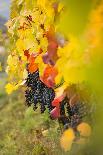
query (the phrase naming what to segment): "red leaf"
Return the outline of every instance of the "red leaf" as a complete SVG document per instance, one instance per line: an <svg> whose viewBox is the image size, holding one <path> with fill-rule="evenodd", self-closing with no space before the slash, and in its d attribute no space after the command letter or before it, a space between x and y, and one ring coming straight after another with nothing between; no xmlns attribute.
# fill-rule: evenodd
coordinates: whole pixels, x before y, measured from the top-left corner
<svg viewBox="0 0 103 155"><path fill-rule="evenodd" d="M59 96L59 97L54 99L52 102L52 106L54 106L58 107L61 101L63 100L64 96L65 95L63 95Z"/></svg>
<svg viewBox="0 0 103 155"><path fill-rule="evenodd" d="M52 25L48 31L47 30L46 36L48 40L48 46L47 50L50 61L51 60L54 62L56 62L57 58L58 58L57 53L58 44L57 41L55 34L55 29Z"/></svg>
<svg viewBox="0 0 103 155"><path fill-rule="evenodd" d="M49 42L47 50L50 58L53 58L55 55L57 58L57 51L58 45L56 41L57 40L51 40L53 41L49 41Z"/></svg>
<svg viewBox="0 0 103 155"><path fill-rule="evenodd" d="M25 49L24 54L27 58L28 60L30 56L29 51L30 50L26 50Z"/></svg>
<svg viewBox="0 0 103 155"><path fill-rule="evenodd" d="M52 25L46 33L46 36L48 40L48 41L55 40L55 30L53 26Z"/></svg>
<svg viewBox="0 0 103 155"><path fill-rule="evenodd" d="M58 108L56 107L50 112L50 116L55 119L59 118L60 116L60 110L58 106Z"/></svg>

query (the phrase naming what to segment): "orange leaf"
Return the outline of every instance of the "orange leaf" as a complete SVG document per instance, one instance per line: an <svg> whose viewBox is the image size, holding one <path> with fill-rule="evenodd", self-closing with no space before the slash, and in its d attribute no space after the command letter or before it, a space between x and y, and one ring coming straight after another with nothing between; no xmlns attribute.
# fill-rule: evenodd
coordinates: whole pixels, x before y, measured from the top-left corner
<svg viewBox="0 0 103 155"><path fill-rule="evenodd" d="M41 78L44 83L49 87L53 87L55 83L55 78L57 74L57 69L53 66L48 65L45 69L44 72L43 76Z"/></svg>
<svg viewBox="0 0 103 155"><path fill-rule="evenodd" d="M34 63L35 64L29 64L28 67L29 72L31 73L35 72L38 68L38 65Z"/></svg>
<svg viewBox="0 0 103 155"><path fill-rule="evenodd" d="M35 62L35 58L32 54L29 59L29 63L28 68L29 72L31 73L35 72L38 68L38 66Z"/></svg>

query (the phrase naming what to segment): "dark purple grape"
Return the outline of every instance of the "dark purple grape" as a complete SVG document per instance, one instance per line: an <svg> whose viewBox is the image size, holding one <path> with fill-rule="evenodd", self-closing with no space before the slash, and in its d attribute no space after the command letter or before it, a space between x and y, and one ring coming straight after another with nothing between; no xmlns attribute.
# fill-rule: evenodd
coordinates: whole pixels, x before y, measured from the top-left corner
<svg viewBox="0 0 103 155"><path fill-rule="evenodd" d="M80 115L75 115L71 117L70 126L73 128L77 127L77 126L81 121L80 117L78 116Z"/></svg>
<svg viewBox="0 0 103 155"><path fill-rule="evenodd" d="M31 106L32 102L32 95L31 91L27 89L25 92L25 94L26 102L27 106Z"/></svg>
<svg viewBox="0 0 103 155"><path fill-rule="evenodd" d="M62 116L58 119L60 123L64 125L69 123L70 121L68 117L66 116Z"/></svg>
<svg viewBox="0 0 103 155"><path fill-rule="evenodd" d="M28 76L26 80L26 85L29 87L33 87L31 88L36 87L38 79L39 79L39 71L37 70L36 72L32 73L28 73Z"/></svg>
<svg viewBox="0 0 103 155"><path fill-rule="evenodd" d="M45 105L41 104L40 109L42 114L43 112L44 114L44 112L46 109Z"/></svg>
<svg viewBox="0 0 103 155"><path fill-rule="evenodd" d="M27 78L26 81L27 90L25 92L26 104L29 106L33 105L33 109L35 110L40 106L41 113L44 113L47 107L50 113L52 109L53 111L52 101L53 101L55 97L55 93L54 89L48 87L40 80L39 75L39 71L35 71L37 72L31 73L33 74L29 73ZM72 106L69 103L69 99L66 97L65 97L60 104L60 113L59 122L63 124L65 129L69 127L71 127L75 128L82 120L87 114L87 106L86 108L85 104L78 102Z"/></svg>
<svg viewBox="0 0 103 155"><path fill-rule="evenodd" d="M52 102L55 96L55 93L53 89L46 86L39 78L39 73L37 70L36 72L31 74L32 73L29 73L27 79L26 83L27 87L31 90L29 92L28 90L28 95L29 96L25 95L26 99L26 103L27 101L29 106L32 104L34 104L34 110L38 108L37 107L40 103L41 113L43 113L45 111L46 107L49 109L50 112L53 108L52 106Z"/></svg>

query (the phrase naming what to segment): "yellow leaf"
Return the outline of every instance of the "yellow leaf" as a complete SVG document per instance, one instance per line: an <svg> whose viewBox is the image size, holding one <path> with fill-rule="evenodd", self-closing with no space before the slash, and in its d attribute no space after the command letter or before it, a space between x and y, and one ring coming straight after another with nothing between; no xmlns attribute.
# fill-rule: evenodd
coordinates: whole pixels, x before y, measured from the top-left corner
<svg viewBox="0 0 103 155"><path fill-rule="evenodd" d="M60 140L61 147L66 151L69 151L71 149L74 138L75 140L75 136L74 132L72 128L67 129L69 130L64 131L64 132Z"/></svg>
<svg viewBox="0 0 103 155"><path fill-rule="evenodd" d="M41 7L45 8L47 0L37 0L37 5L41 6Z"/></svg>
<svg viewBox="0 0 103 155"><path fill-rule="evenodd" d="M65 90L68 86L65 82L64 82L62 86L56 89L55 90L56 97L62 96L63 95Z"/></svg>
<svg viewBox="0 0 103 155"><path fill-rule="evenodd" d="M63 77L65 82L69 84L68 85L77 83L82 82L85 80L85 65L83 59L83 53L84 45L81 46L81 40L79 40L75 37L74 37L71 35L69 35L69 39L67 40L69 40L65 45L64 47L60 47L57 52L58 52L59 59L58 59L56 63L56 67L58 68L58 73L59 71L58 77L57 75L56 80L57 82L61 73Z"/></svg>
<svg viewBox="0 0 103 155"><path fill-rule="evenodd" d="M63 76L61 73L58 73L58 74L55 79L55 83L58 84L60 83Z"/></svg>
<svg viewBox="0 0 103 155"><path fill-rule="evenodd" d="M10 95L13 91L18 89L22 82L21 80L17 83L19 84L13 84L9 83L5 86L6 92Z"/></svg>
<svg viewBox="0 0 103 155"><path fill-rule="evenodd" d="M44 64L43 60L41 55L40 55L36 58L35 62L37 65L38 63L38 65L40 76L42 76L45 68L46 66L46 64Z"/></svg>
<svg viewBox="0 0 103 155"><path fill-rule="evenodd" d="M90 125L84 122L80 124L79 124L77 128L77 129L80 133L81 136L89 137L91 134L91 129Z"/></svg>
<svg viewBox="0 0 103 155"><path fill-rule="evenodd" d="M42 38L41 38L40 42L40 46L44 53L47 51L48 41L46 37Z"/></svg>
<svg viewBox="0 0 103 155"><path fill-rule="evenodd" d="M16 43L16 45L18 52L21 52L26 49L25 46L25 44L23 40L22 39L18 39Z"/></svg>
<svg viewBox="0 0 103 155"><path fill-rule="evenodd" d="M26 69L24 69L23 74L23 79L26 79L28 75L28 73Z"/></svg>
<svg viewBox="0 0 103 155"><path fill-rule="evenodd" d="M10 94L14 91L15 87L13 84L8 83L5 87L7 93Z"/></svg>

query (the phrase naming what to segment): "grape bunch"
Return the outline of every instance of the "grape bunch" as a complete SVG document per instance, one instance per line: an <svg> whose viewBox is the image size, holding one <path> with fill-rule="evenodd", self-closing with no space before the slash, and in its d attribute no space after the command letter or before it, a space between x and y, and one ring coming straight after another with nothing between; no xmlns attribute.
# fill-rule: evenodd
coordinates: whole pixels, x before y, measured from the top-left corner
<svg viewBox="0 0 103 155"><path fill-rule="evenodd" d="M52 101L54 100L55 96L55 92L53 88L48 87L40 80L39 76L39 72L37 69L37 71L33 73L29 73L27 78L26 81L27 90L25 91L26 105L29 106L33 105L34 112L38 107L39 104L40 106L41 113L44 113L47 107L49 111L49 114L55 107L52 106ZM80 123L87 113L87 108L84 104L77 101L74 105L71 106L68 98L66 97L59 103L60 114L59 119L58 117L59 122L63 124L64 128L70 127L74 128Z"/></svg>
<svg viewBox="0 0 103 155"><path fill-rule="evenodd" d="M53 101L55 97L55 93L53 89L48 87L40 80L39 76L39 72L37 69L37 71L33 73L29 73L27 78L26 81L27 90L25 92L26 103L29 107L30 106L33 104L33 108L35 111L40 103L41 114L42 112L43 114L46 109L46 106L50 112L53 108L52 105L52 101Z"/></svg>
<svg viewBox="0 0 103 155"><path fill-rule="evenodd" d="M70 105L69 100L67 97L65 97L60 104L60 116L59 120L64 126L64 128L66 128L70 127L75 128L80 122L81 124L82 119L88 114L88 110L85 104L81 102L78 102L72 106Z"/></svg>

